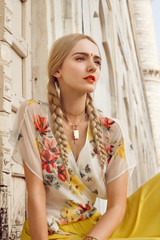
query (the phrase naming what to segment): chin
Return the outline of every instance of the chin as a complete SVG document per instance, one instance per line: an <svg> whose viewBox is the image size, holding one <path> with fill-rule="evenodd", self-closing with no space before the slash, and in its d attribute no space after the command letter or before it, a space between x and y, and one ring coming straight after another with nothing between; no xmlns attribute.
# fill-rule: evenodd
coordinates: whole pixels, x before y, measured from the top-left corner
<svg viewBox="0 0 160 240"><path fill-rule="evenodd" d="M95 91L96 87L97 86L94 85L90 86L86 86L80 89L76 89L77 91L78 92L83 95L83 94L92 93Z"/></svg>
<svg viewBox="0 0 160 240"><path fill-rule="evenodd" d="M93 93L95 91L96 87L97 86L92 86L87 89L87 93Z"/></svg>
<svg viewBox="0 0 160 240"><path fill-rule="evenodd" d="M89 94L94 92L96 90L91 90L93 91L87 91L88 94L89 92Z"/></svg>

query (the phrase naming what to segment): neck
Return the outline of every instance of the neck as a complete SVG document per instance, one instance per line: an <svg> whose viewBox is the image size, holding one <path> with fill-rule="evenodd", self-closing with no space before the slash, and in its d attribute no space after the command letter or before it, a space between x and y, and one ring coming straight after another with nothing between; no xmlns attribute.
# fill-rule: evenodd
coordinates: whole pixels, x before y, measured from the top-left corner
<svg viewBox="0 0 160 240"><path fill-rule="evenodd" d="M86 98L86 94L81 96L75 96L73 93L70 97L67 93L66 97L64 93L62 96L61 94L61 105L62 109L66 115L70 117L70 119L78 120L83 114L85 110Z"/></svg>

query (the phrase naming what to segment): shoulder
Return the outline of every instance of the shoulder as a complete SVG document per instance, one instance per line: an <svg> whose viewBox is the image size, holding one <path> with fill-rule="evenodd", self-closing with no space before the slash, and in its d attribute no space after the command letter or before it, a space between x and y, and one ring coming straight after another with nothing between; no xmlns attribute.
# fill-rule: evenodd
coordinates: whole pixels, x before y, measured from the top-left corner
<svg viewBox="0 0 160 240"><path fill-rule="evenodd" d="M99 118L100 124L102 130L102 134L105 138L106 135L106 133L108 137L110 142L111 143L119 141L121 142L123 140L124 130L123 124L121 120L114 118L106 116L104 116L101 114Z"/></svg>
<svg viewBox="0 0 160 240"><path fill-rule="evenodd" d="M121 132L122 128L121 130L123 124L122 124L121 120L118 119L105 116L102 116L102 114L99 118L101 129L102 127L102 130L106 131L108 130L110 132Z"/></svg>
<svg viewBox="0 0 160 240"><path fill-rule="evenodd" d="M16 120L19 124L25 120L28 120L32 122L35 117L36 116L38 115L42 117L47 117L48 115L49 107L48 109L48 104L40 101L38 101L31 99L32 100L27 100L22 103L19 108L16 115Z"/></svg>
<svg viewBox="0 0 160 240"><path fill-rule="evenodd" d="M20 106L18 110L18 112L22 114L22 115L26 113L27 112L31 113L42 112L47 112L48 110L48 104L44 102L39 101L32 99L28 100L27 100L23 102Z"/></svg>

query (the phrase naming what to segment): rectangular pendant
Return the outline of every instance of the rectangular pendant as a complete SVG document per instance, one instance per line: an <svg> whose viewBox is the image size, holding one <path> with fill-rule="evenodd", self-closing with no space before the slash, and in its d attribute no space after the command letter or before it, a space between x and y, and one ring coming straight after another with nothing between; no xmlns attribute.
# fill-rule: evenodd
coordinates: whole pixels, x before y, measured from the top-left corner
<svg viewBox="0 0 160 240"><path fill-rule="evenodd" d="M73 130L73 134L74 140L78 140L79 138L79 130Z"/></svg>

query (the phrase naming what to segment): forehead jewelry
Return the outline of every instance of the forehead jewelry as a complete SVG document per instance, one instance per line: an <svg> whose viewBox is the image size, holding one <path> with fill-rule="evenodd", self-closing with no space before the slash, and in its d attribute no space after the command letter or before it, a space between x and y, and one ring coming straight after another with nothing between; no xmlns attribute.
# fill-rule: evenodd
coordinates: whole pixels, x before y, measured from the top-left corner
<svg viewBox="0 0 160 240"><path fill-rule="evenodd" d="M65 119L71 124L73 132L73 136L74 144L77 142L75 141L79 139L79 132L78 128L81 121L84 119L85 115L85 111L82 112L79 114L77 116L83 113L84 112L84 114L82 116L82 117L78 123L72 123L68 117L64 114Z"/></svg>

